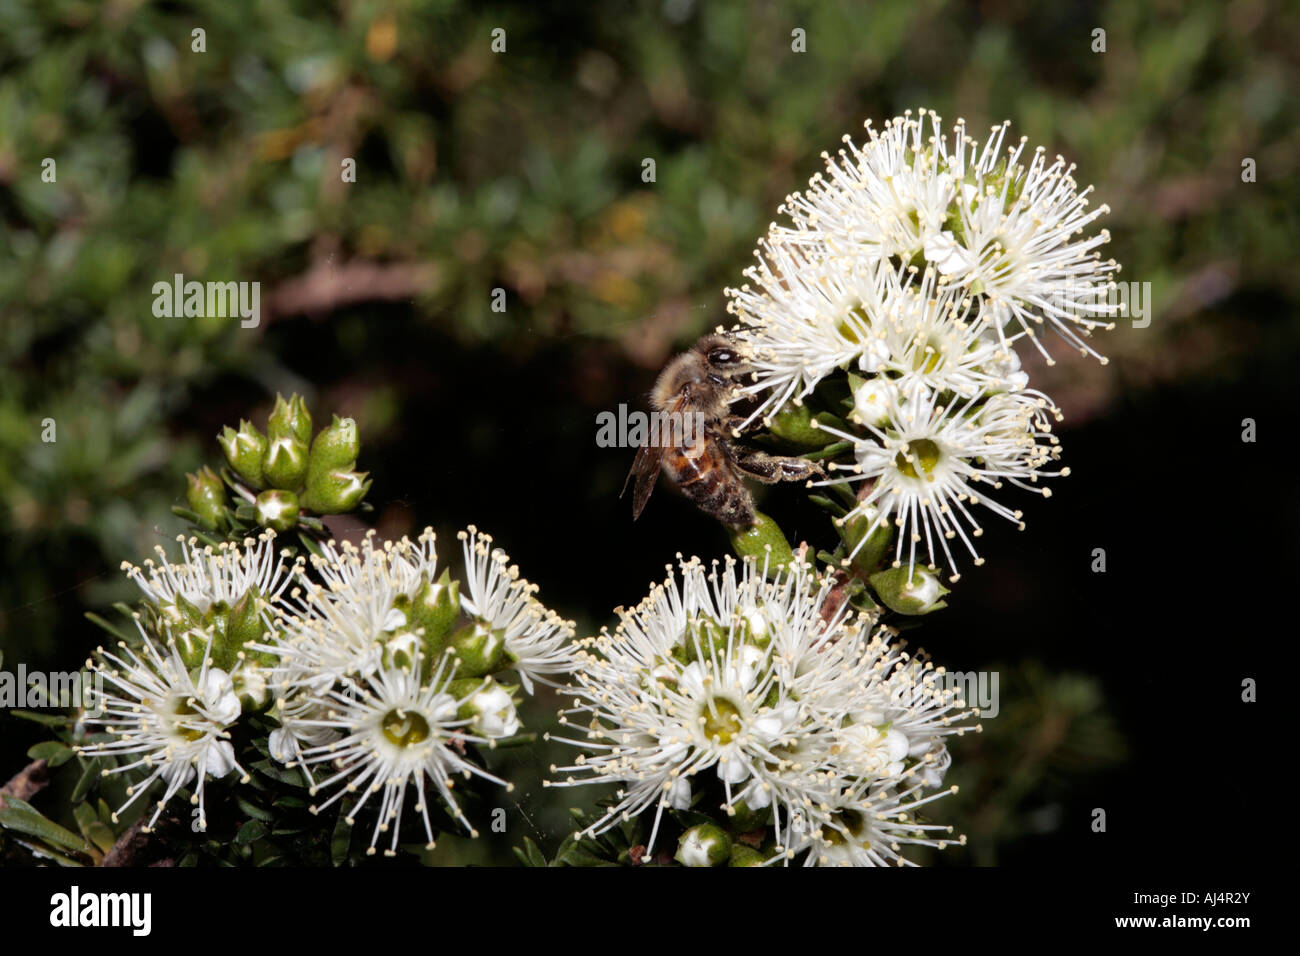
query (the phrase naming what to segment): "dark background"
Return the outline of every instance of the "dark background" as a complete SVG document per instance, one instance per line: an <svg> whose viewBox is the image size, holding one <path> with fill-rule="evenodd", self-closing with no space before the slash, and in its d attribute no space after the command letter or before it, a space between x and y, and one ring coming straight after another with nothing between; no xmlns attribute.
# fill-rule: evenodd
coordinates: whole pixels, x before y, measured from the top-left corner
<svg viewBox="0 0 1300 956"><path fill-rule="evenodd" d="M1258 801L1278 760L1270 721L1240 698L1243 677L1260 678L1294 628L1286 621L1297 521L1289 460L1291 371L1300 352L1296 315L1297 20L1284 3L671 3L640 4L278 3L0 5L0 644L6 668L73 668L100 638L81 616L132 594L116 567L175 537L185 471L219 459L214 434L243 415L262 425L276 390L304 392L318 422L334 410L358 419L377 526L390 538L433 523L453 559L456 529L473 522L494 534L551 605L590 633L643 595L677 551L720 557L726 537L676 494L661 488L638 523L617 495L633 453L595 447L596 413L639 403L667 357L725 318L724 302L781 199L822 167L818 153L906 108L931 107L976 129L1010 118L1013 134L1067 155L1105 203L1122 280L1153 283L1151 327L1121 327L1098 341L1109 366L1056 349L1059 364L1029 371L1067 413L1059 431L1072 472L1047 500L1027 499L1027 531L989 526L983 556L913 639L951 670L998 670L1002 714L953 746L958 795L935 808L970 839L935 862L1059 866L1215 861L1231 871L1261 856ZM151 285L178 272L187 278L262 282L263 324L153 317ZM564 807L586 795L521 788L518 795L548 849L564 834ZM779 489L761 503L793 537L821 540L827 529L794 490ZM0 779L19 769L40 729L0 714ZM446 840L443 861L506 861L509 844ZM530 751L497 757L537 774L549 757ZM356 158L358 182L339 183L340 158ZM45 156L58 160L57 184L39 180ZM58 442L39 441L43 418L57 420ZM1257 160L1258 182L1241 182L1242 158ZM490 52L493 28L507 29L507 52ZM1258 443L1241 442L1242 419L1258 422ZM206 29L206 53L190 52L192 28ZM807 53L791 52L791 29L806 30ZM1089 570L1096 547L1107 550L1106 574ZM488 309L496 287L507 290L507 312ZM644 157L656 159L657 182L641 182ZM1107 810L1107 833L1089 828L1096 807ZM1095 28L1107 30L1106 53L1092 52Z"/></svg>

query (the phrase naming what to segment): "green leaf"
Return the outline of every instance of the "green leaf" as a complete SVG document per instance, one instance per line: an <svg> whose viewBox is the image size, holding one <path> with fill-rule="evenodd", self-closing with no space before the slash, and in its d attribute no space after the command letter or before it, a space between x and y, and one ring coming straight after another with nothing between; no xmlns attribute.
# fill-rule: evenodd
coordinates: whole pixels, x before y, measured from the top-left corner
<svg viewBox="0 0 1300 956"><path fill-rule="evenodd" d="M340 812L337 819L331 838L330 852L332 865L336 867L342 866L347 859L352 837L352 827L347 824L345 814Z"/></svg>
<svg viewBox="0 0 1300 956"><path fill-rule="evenodd" d="M556 864L574 867L588 867L609 865L610 861L596 855L588 850L586 846L593 845L588 841L579 842L571 837L566 840L567 846L562 846L556 857Z"/></svg>
<svg viewBox="0 0 1300 956"><path fill-rule="evenodd" d="M525 866L536 867L543 867L547 866L546 858L537 845L530 837L524 836L524 849L514 848L514 853Z"/></svg>
<svg viewBox="0 0 1300 956"><path fill-rule="evenodd" d="M59 865L65 867L84 867L85 863L62 853L52 847L42 843L35 843L17 837L16 842L37 856L52 859Z"/></svg>
<svg viewBox="0 0 1300 956"><path fill-rule="evenodd" d="M12 715L51 727L67 728L71 726L71 718L65 714L45 714L24 710L16 709L9 711Z"/></svg>
<svg viewBox="0 0 1300 956"><path fill-rule="evenodd" d="M241 846L246 846L266 835L267 829L260 820L249 820L242 825L234 838L234 844Z"/></svg>
<svg viewBox="0 0 1300 956"><path fill-rule="evenodd" d="M104 764L101 758L95 757L86 763L83 771L74 788L71 799L74 804L84 801L101 777Z"/></svg>
<svg viewBox="0 0 1300 956"><path fill-rule="evenodd" d="M286 768L278 765L268 758L250 763L251 767L260 773L276 781L305 789L308 785L299 768L295 766Z"/></svg>
<svg viewBox="0 0 1300 956"><path fill-rule="evenodd" d="M809 494L808 499L813 503L824 509L837 517L842 517L848 513L847 509L831 499L823 495L817 494Z"/></svg>
<svg viewBox="0 0 1300 956"><path fill-rule="evenodd" d="M840 441L828 445L816 451L808 452L800 456L804 459L814 461L832 458L853 447L853 443L846 441Z"/></svg>
<svg viewBox="0 0 1300 956"><path fill-rule="evenodd" d="M116 841L114 831L100 820L95 810L88 803L82 802L75 804L73 812L80 831L87 841L93 844L102 852L106 853L112 848Z"/></svg>
<svg viewBox="0 0 1300 956"><path fill-rule="evenodd" d="M29 804L15 797L5 796L6 808L0 811L0 826L13 831L35 837L57 846L83 853L89 850L89 845L84 839L45 817Z"/></svg>
<svg viewBox="0 0 1300 956"><path fill-rule="evenodd" d="M34 745L28 749L27 756L34 760L45 760L50 768L61 766L74 756L74 751L63 743L59 741L46 741Z"/></svg>
<svg viewBox="0 0 1300 956"><path fill-rule="evenodd" d="M266 822L270 822L274 820L274 815L272 812L257 806L244 798L240 796L236 796L236 801L237 805L242 812L255 820Z"/></svg>

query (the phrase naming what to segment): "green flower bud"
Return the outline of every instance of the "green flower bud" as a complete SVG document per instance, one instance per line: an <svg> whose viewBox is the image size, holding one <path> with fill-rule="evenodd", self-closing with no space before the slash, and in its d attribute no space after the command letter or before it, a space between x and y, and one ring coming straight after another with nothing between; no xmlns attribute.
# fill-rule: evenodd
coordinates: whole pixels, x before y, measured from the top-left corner
<svg viewBox="0 0 1300 956"><path fill-rule="evenodd" d="M341 419L336 414L331 425L321 431L311 445L309 464L309 476L319 476L332 471L349 471L353 469L359 453L359 436L355 421L351 418Z"/></svg>
<svg viewBox="0 0 1300 956"><path fill-rule="evenodd" d="M277 392L274 408L267 421L267 433L269 439L284 438L294 438L305 446L311 442L312 434L312 419L302 398L296 393L287 401Z"/></svg>
<svg viewBox="0 0 1300 956"><path fill-rule="evenodd" d="M175 637L175 645L186 668L192 670L201 666L205 654L211 638L210 634L197 627L193 627L185 630Z"/></svg>
<svg viewBox="0 0 1300 956"><path fill-rule="evenodd" d="M450 645L458 660L456 673L460 678L480 677L502 668L506 660L506 648L503 630L489 630L482 622L473 622L452 635Z"/></svg>
<svg viewBox="0 0 1300 956"><path fill-rule="evenodd" d="M685 664L698 660L708 660L716 655L720 656L725 654L728 638L728 631L713 618L703 614L695 614L687 618L686 631L681 645L683 652L682 659Z"/></svg>
<svg viewBox="0 0 1300 956"><path fill-rule="evenodd" d="M785 404L772 416L767 428L774 435L792 444L807 448L821 448L833 441L834 437L812 425L813 414L805 404L797 404L792 401Z"/></svg>
<svg viewBox="0 0 1300 956"><path fill-rule="evenodd" d="M384 644L383 661L385 667L393 668L410 669L420 648L420 640L411 630L401 629L387 637ZM424 660L422 668L421 678L426 680L432 671L430 660Z"/></svg>
<svg viewBox="0 0 1300 956"><path fill-rule="evenodd" d="M793 563L794 556L782 531L772 519L759 512L755 512L756 522L751 528L740 530L733 530L730 535L733 548L742 557L754 557L761 569L766 562L770 575L779 567Z"/></svg>
<svg viewBox="0 0 1300 956"><path fill-rule="evenodd" d="M290 491L274 489L260 493L255 502L257 522L263 526L281 532L292 529L296 525L300 509L297 495Z"/></svg>
<svg viewBox="0 0 1300 956"><path fill-rule="evenodd" d="M200 609L181 594L177 593L172 603L160 606L159 610L168 623L175 630L179 630L203 627L206 623L204 614Z"/></svg>
<svg viewBox="0 0 1300 956"><path fill-rule="evenodd" d="M439 660L459 617L458 583L452 580L448 571L444 572L437 582L426 581L416 593L408 608L404 608L413 626L424 629L422 638L426 657L431 660Z"/></svg>
<svg viewBox="0 0 1300 956"><path fill-rule="evenodd" d="M881 426L889 421L892 404L897 399L897 388L884 375L861 381L853 387L853 416L856 422L862 425ZM927 362L938 360L927 356Z"/></svg>
<svg viewBox="0 0 1300 956"><path fill-rule="evenodd" d="M471 720L470 728L473 732L489 738L504 738L517 734L521 727L512 694L514 689L497 683L492 677L482 678L456 679L448 684L447 691L459 700L464 699L458 710L457 718Z"/></svg>
<svg viewBox="0 0 1300 956"><path fill-rule="evenodd" d="M301 487L307 473L308 457L308 447L306 443L292 436L271 438L264 461L263 470L265 481L273 488L295 491Z"/></svg>
<svg viewBox="0 0 1300 956"><path fill-rule="evenodd" d="M674 858L683 866L694 867L717 866L728 862L731 854L731 840L723 829L713 824L700 824L689 829L682 835Z"/></svg>
<svg viewBox="0 0 1300 956"><path fill-rule="evenodd" d="M841 526L841 535L849 553L856 552L850 563L860 576L868 576L878 569L893 539L894 529L888 521L881 521L868 536L867 531L876 517L877 510L869 505L867 513L858 515Z"/></svg>
<svg viewBox="0 0 1300 956"><path fill-rule="evenodd" d="M746 833L765 828L769 823L771 818L769 809L755 810L750 808L744 800L736 802L733 806L733 812L730 818L732 828L738 833Z"/></svg>
<svg viewBox="0 0 1300 956"><path fill-rule="evenodd" d="M235 603L230 609L227 619L226 635L235 654L242 650L248 643L263 643L267 633L267 628L263 608L264 602L259 592L254 588L250 588ZM234 664L233 658L229 663Z"/></svg>
<svg viewBox="0 0 1300 956"><path fill-rule="evenodd" d="M186 475L187 481L186 499L189 507L198 517L198 523L207 530L215 531L225 527L228 519L225 503L225 488L221 478L209 467L205 466L196 473Z"/></svg>
<svg viewBox="0 0 1300 956"><path fill-rule="evenodd" d="M764 865L765 859L761 853L750 847L740 844L734 844L731 850L728 863L728 867L755 867Z"/></svg>
<svg viewBox="0 0 1300 956"><path fill-rule="evenodd" d="M946 607L946 602L940 599L950 591L941 584L937 574L918 566L913 568L909 580L909 570L905 567L890 568L869 576L870 584L885 605L896 612L911 615L923 615Z"/></svg>
<svg viewBox="0 0 1300 956"><path fill-rule="evenodd" d="M267 447L267 440L249 421L241 420L238 432L227 426L218 437L218 441L232 470L242 479L254 488L259 489L263 487L262 463Z"/></svg>
<svg viewBox="0 0 1300 956"><path fill-rule="evenodd" d="M252 713L264 711L273 700L269 678L271 673L269 668L247 664L230 675L243 712Z"/></svg>
<svg viewBox="0 0 1300 956"><path fill-rule="evenodd" d="M318 514L339 514L348 512L360 504L371 485L366 473L342 471L313 475L309 466L307 486L301 502L305 508Z"/></svg>

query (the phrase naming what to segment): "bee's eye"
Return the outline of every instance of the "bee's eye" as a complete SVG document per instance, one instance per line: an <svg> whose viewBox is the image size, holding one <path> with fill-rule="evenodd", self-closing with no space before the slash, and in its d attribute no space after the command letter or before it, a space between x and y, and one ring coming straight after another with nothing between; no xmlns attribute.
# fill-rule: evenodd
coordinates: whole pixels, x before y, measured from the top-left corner
<svg viewBox="0 0 1300 956"><path fill-rule="evenodd" d="M708 354L708 361L715 366L724 366L736 364L738 360L737 354L733 349L719 346L713 349Z"/></svg>

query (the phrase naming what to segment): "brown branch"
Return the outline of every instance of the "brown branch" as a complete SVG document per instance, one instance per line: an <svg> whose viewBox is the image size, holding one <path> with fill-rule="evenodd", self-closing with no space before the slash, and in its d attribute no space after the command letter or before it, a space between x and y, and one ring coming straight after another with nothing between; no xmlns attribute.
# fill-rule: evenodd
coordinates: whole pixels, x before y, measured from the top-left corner
<svg viewBox="0 0 1300 956"><path fill-rule="evenodd" d="M837 569L832 576L836 582L829 591L820 611L821 620L827 624L836 616L847 599L847 589L853 578L842 569Z"/></svg>
<svg viewBox="0 0 1300 956"><path fill-rule="evenodd" d="M144 831L144 820L138 820L127 829L104 857L101 866L108 867L153 866L175 866L174 861L164 856L165 850L158 838L157 830Z"/></svg>
<svg viewBox="0 0 1300 956"><path fill-rule="evenodd" d="M32 762L0 788L0 809L4 809L6 805L5 797L10 796L20 800L27 801L46 786L52 777L51 771L46 761L42 759Z"/></svg>
<svg viewBox="0 0 1300 956"><path fill-rule="evenodd" d="M306 272L276 286L268 295L263 311L267 320L298 314L317 315L362 302L404 300L424 293L436 286L437 268L428 263L377 263L359 260L339 264L323 261L313 266Z"/></svg>
<svg viewBox="0 0 1300 956"><path fill-rule="evenodd" d="M820 613L823 621L828 624L839 611L847 599L847 591L853 580L859 579L856 570L852 573L843 569L837 569L833 574L835 582L828 594ZM856 499L860 502L866 499L870 494L876 483L876 479L872 478L861 482L856 493Z"/></svg>

